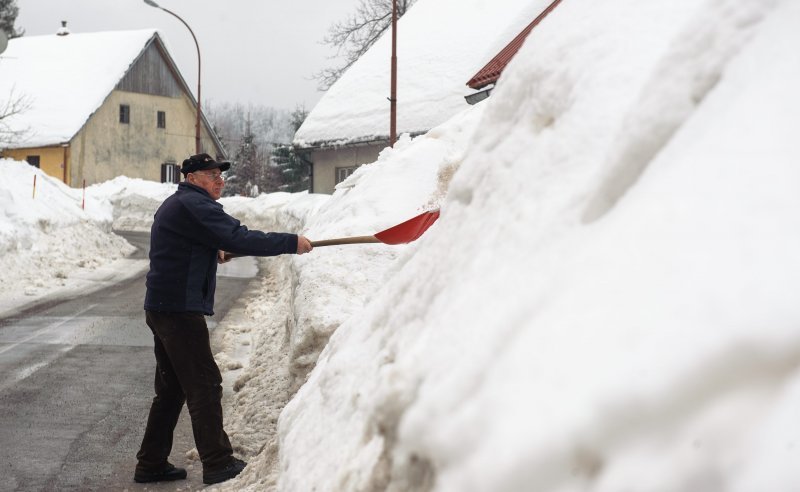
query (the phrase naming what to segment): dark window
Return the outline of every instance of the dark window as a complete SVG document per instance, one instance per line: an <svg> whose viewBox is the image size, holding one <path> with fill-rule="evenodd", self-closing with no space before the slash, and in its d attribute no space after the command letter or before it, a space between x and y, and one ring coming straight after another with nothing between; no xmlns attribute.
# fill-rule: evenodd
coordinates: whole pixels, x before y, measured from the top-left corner
<svg viewBox="0 0 800 492"><path fill-rule="evenodd" d="M163 111L158 111L157 114L157 128L166 128L166 113Z"/></svg>
<svg viewBox="0 0 800 492"><path fill-rule="evenodd" d="M353 166L351 167L337 167L335 170L336 174L336 178L335 183L338 184L345 180L348 177L356 170L358 166Z"/></svg>
<svg viewBox="0 0 800 492"><path fill-rule="evenodd" d="M178 165L172 162L167 162L162 164L161 169L161 183L180 183L180 176L179 169Z"/></svg>
<svg viewBox="0 0 800 492"><path fill-rule="evenodd" d="M40 156L36 155L30 155L26 157L26 161L32 166L39 168L40 166Z"/></svg>
<svg viewBox="0 0 800 492"><path fill-rule="evenodd" d="M127 124L131 123L130 122L130 106L128 105L120 105L119 118L120 123Z"/></svg>

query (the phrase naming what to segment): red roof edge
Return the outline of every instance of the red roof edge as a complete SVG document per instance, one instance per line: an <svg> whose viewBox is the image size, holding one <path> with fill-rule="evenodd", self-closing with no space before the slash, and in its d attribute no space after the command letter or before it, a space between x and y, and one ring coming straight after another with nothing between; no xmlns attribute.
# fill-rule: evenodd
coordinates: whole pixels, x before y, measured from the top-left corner
<svg viewBox="0 0 800 492"><path fill-rule="evenodd" d="M518 51L529 34L562 0L554 0L549 6L536 17L533 21L490 61L470 79L467 85L472 88L477 90L496 82L509 62Z"/></svg>

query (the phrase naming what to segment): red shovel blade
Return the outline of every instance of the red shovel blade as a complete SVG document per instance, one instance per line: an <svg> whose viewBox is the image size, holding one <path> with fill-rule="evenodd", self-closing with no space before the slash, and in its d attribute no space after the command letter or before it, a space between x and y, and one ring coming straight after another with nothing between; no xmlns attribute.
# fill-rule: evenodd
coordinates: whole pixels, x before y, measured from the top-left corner
<svg viewBox="0 0 800 492"><path fill-rule="evenodd" d="M417 216L402 223L377 233L374 236L383 243L393 245L412 242L420 237L439 217L440 213L439 209L425 212Z"/></svg>

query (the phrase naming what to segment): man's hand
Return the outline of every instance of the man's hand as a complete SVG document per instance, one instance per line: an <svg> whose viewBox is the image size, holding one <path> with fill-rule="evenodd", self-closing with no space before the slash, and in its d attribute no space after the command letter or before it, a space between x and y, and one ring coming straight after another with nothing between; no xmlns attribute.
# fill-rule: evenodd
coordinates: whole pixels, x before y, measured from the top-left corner
<svg viewBox="0 0 800 492"><path fill-rule="evenodd" d="M222 264L228 262L233 258L231 257L226 257L226 253L222 250L218 250L218 254L217 259L218 264Z"/></svg>
<svg viewBox="0 0 800 492"><path fill-rule="evenodd" d="M305 237L298 234L297 250L297 254L300 255L312 251L313 247L310 241Z"/></svg>

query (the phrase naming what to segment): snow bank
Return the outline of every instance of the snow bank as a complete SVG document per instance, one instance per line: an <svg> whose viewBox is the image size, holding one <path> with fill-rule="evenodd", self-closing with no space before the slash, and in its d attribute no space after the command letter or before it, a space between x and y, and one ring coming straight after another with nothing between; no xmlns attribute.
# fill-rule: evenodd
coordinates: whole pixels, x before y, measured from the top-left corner
<svg viewBox="0 0 800 492"><path fill-rule="evenodd" d="M297 282L291 255L258 259L259 278L225 317L218 330L222 335L218 351L215 355L227 390L225 415L227 431L236 454L250 461L248 478L237 483L255 483L261 489L276 484L277 439L276 428L278 416L293 393L290 366L290 335L294 328L294 304ZM234 197L221 199L227 212L238 218L249 227L269 231L303 233L306 220L320 209L331 197L327 195L315 195L304 192L293 194L282 193L262 194L255 198Z"/></svg>
<svg viewBox="0 0 800 492"><path fill-rule="evenodd" d="M88 195L84 199L82 190L73 189L24 162L0 158L0 168L5 175L0 185L0 268L4 281L0 283L0 313L51 294L62 288L75 288L82 281L90 280L94 276L106 277L114 271L108 267L111 261L121 259L134 250L126 241L111 232L112 207L108 201ZM36 185L34 196L34 176Z"/></svg>
<svg viewBox="0 0 800 492"><path fill-rule="evenodd" d="M316 248L311 255L263 259L260 263L261 286L246 303L242 313L230 313L222 327L232 340L216 355L223 368L230 363L236 374L226 416L226 427L236 452L252 463L239 479L222 486L230 490L263 490L276 485L278 449L275 431L278 414L305 379L331 334L341 323L361 310L371 294L379 290L385 276L407 248L403 246L353 245ZM222 200L228 212L268 230L298 232L315 239L371 234L395 225L425 210L438 207L454 171L460 164L483 108L475 106L448 123L412 141L407 135L401 137L394 149L386 149L377 162L363 166L338 187L334 195L282 194L263 195L255 199L236 197ZM241 372L232 354L243 346L253 347Z"/></svg>
<svg viewBox="0 0 800 492"><path fill-rule="evenodd" d="M117 230L144 231L150 232L154 214L163 201L177 190L177 185L170 183L161 183L123 176L119 176L111 180L90 186L87 190L88 195L109 201L113 208L113 228Z"/></svg>
<svg viewBox="0 0 800 492"><path fill-rule="evenodd" d="M266 231L301 233L309 216L313 215L331 197L327 195L311 194L307 192L294 193L276 192L267 194L261 194L254 198L244 197L227 197L220 200L227 213L235 217L251 228L255 228Z"/></svg>
<svg viewBox="0 0 800 492"><path fill-rule="evenodd" d="M792 490L800 488L797 458L800 344L800 305L795 298L800 288L800 175L796 117L800 110L800 61L793 49L800 41L800 5L792 1L691 0L651 2L565 2L536 29L505 74L452 181L439 223L397 258L374 246L352 254L338 275L323 250L298 260L298 327L323 333L343 320L318 359L316 368L280 417L280 490L683 490ZM326 209L355 221L343 233L373 225L356 193L373 193L382 173L368 167L348 181L308 231L327 231ZM435 177L424 173L405 191L434 189ZM341 284L342 296L312 286L321 279ZM389 172L401 150L377 163ZM321 292L320 308L302 308ZM366 307L345 305L353 297ZM422 192L409 206L423 204Z"/></svg>
<svg viewBox="0 0 800 492"><path fill-rule="evenodd" d="M406 135L402 136L394 148L385 149L375 163L362 166L346 180L338 185L334 194L307 222L305 233L311 240L351 236L371 235L400 223L426 210L437 208L454 170L463 159L466 147L482 112L482 106L466 110L448 123L413 141ZM297 283L294 305L296 329L291 332L291 372L294 378L294 390L302 384L328 339L340 324L362 309L372 294L380 290L392 265L403 255L406 246L390 246L378 244L323 247L315 249L313 254L294 258Z"/></svg>

